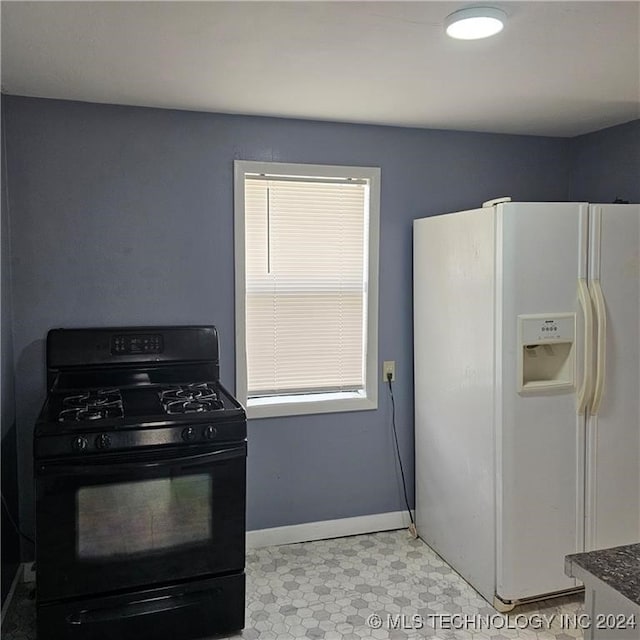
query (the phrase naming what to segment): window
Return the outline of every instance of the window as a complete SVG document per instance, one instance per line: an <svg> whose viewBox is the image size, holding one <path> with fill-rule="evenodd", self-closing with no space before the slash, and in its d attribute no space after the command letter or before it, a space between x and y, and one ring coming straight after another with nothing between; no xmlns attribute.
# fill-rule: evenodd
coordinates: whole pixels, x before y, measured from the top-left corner
<svg viewBox="0 0 640 640"><path fill-rule="evenodd" d="M235 161L236 329L236 394L247 407L249 418L377 408L377 312L379 193L380 169L372 168Z"/></svg>

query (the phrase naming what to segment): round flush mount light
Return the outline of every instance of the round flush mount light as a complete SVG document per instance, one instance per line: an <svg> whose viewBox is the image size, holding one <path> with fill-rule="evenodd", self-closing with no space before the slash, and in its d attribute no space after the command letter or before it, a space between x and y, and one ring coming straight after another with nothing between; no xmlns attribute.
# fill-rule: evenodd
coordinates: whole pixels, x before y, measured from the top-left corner
<svg viewBox="0 0 640 640"><path fill-rule="evenodd" d="M500 9L487 7L474 7L457 11L451 14L446 18L445 25L446 33L451 37L457 39L469 40L486 38L501 32L506 21L506 13Z"/></svg>

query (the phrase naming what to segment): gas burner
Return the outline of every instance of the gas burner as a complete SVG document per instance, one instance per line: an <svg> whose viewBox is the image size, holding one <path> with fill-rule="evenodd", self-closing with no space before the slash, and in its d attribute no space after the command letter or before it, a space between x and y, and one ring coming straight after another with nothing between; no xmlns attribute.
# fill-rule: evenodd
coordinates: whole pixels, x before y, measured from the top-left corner
<svg viewBox="0 0 640 640"><path fill-rule="evenodd" d="M71 408L98 407L122 401L119 389L107 388L109 389L102 389L92 390L76 395L68 396L63 399L63 406Z"/></svg>
<svg viewBox="0 0 640 640"><path fill-rule="evenodd" d="M180 414L197 413L222 409L223 405L212 385L208 383L195 383L168 387L160 391L159 395L164 411L168 414Z"/></svg>
<svg viewBox="0 0 640 640"><path fill-rule="evenodd" d="M99 405L85 405L77 407L72 407L61 411L58 417L58 421L63 423L70 422L95 421L105 419L123 418L124 414L123 407L121 400L109 403L103 403Z"/></svg>
<svg viewBox="0 0 640 640"><path fill-rule="evenodd" d="M211 384L207 383L194 383L188 384L176 385L162 389L160 393L160 399L163 401L194 401L217 400L217 393Z"/></svg>
<svg viewBox="0 0 640 640"><path fill-rule="evenodd" d="M88 391L84 393L65 397L62 402L64 408L59 414L58 421L63 423L70 422L93 421L112 418L124 418L124 410L121 395L119 389L99 389Z"/></svg>
<svg viewBox="0 0 640 640"><path fill-rule="evenodd" d="M163 406L167 414L181 414L198 413L208 411L212 411L221 408L219 401L174 401L164 403Z"/></svg>

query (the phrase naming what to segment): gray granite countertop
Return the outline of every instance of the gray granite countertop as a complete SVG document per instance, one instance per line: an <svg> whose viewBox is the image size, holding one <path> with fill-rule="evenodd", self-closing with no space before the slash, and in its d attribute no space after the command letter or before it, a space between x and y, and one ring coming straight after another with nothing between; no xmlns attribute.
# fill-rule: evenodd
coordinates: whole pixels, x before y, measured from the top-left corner
<svg viewBox="0 0 640 640"><path fill-rule="evenodd" d="M640 543L566 556L566 573L578 578L574 573L574 566L579 567L608 585L637 605L640 605Z"/></svg>

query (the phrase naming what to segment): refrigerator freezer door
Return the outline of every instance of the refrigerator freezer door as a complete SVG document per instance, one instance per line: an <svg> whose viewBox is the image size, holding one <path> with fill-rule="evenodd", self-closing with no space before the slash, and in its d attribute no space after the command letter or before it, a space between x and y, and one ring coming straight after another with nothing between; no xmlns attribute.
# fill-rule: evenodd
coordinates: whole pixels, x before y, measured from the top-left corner
<svg viewBox="0 0 640 640"><path fill-rule="evenodd" d="M576 583L564 575L564 556L582 549L584 416L577 415L575 384L525 394L517 392L522 375L518 376L518 316L542 314L576 316L575 348L572 353L576 381L583 380L584 325L577 298L578 280L586 271L587 205L568 203L512 203L497 206L498 251L497 281L502 286L497 292L498 337L496 406L497 518L497 595L504 601L514 601L572 588Z"/></svg>
<svg viewBox="0 0 640 640"><path fill-rule="evenodd" d="M597 344L598 359L595 380L594 404L587 423L587 451L586 455L585 540L587 550L603 548L636 542L640 539L640 205L590 205L590 248L589 287L594 299L599 332Z"/></svg>

